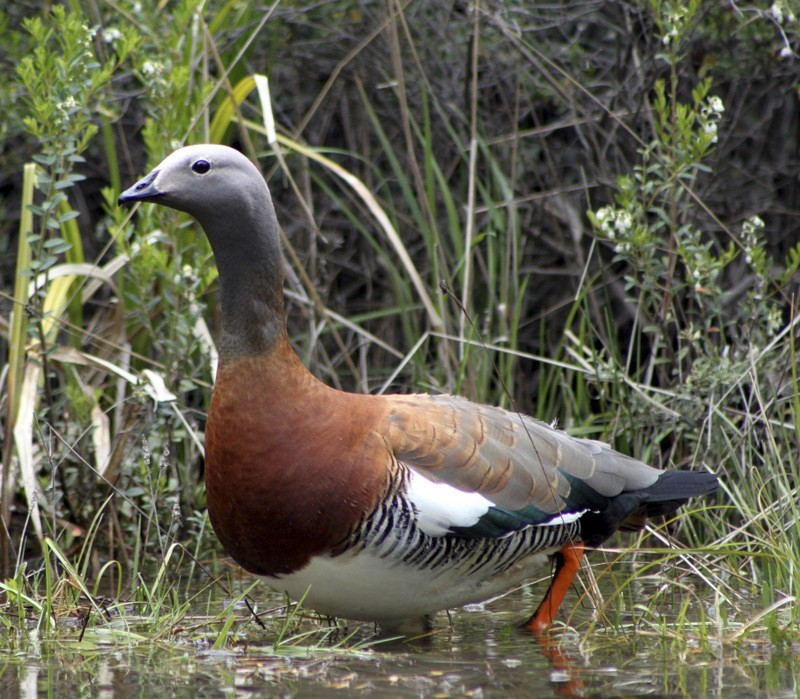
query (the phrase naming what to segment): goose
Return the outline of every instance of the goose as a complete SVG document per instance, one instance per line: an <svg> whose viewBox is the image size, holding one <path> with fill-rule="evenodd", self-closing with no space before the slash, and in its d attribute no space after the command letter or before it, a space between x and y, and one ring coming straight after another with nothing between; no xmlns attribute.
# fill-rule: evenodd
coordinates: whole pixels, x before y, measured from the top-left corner
<svg viewBox="0 0 800 699"><path fill-rule="evenodd" d="M323 615L380 623L384 629L406 631L429 628L434 612L490 599L524 583L554 559L554 574L541 604L524 624L535 633L549 628L579 569L584 551L598 547L617 530L640 527L647 517L671 515L690 498L715 492L718 478L706 471L660 470L593 440L576 438L532 417L450 395L367 395L338 391L321 382L304 366L290 345L284 316L283 259L276 216L266 182L255 165L238 151L222 145L202 144L180 148L118 197L120 203L148 202L185 212L200 224L211 245L219 273L221 316L218 369L205 431L205 481L210 522L225 551L243 568Z"/></svg>

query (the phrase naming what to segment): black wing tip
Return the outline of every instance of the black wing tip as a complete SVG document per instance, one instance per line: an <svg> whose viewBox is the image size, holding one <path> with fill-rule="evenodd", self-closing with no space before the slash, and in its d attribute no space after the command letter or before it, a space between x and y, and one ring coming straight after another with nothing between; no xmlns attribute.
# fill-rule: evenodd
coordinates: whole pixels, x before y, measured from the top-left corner
<svg viewBox="0 0 800 699"><path fill-rule="evenodd" d="M655 483L644 491L647 495L644 501L649 502L686 500L690 498L713 494L719 488L719 480L716 475L707 471L694 471L672 470L663 472Z"/></svg>
<svg viewBox="0 0 800 699"><path fill-rule="evenodd" d="M706 471L664 471L652 486L636 491L624 492L610 500L607 509L600 512L589 512L581 518L581 531L584 541L591 547L598 546L617 530L630 531L640 530L648 518L672 516L693 497L700 497L714 493L719 488L719 481L716 475Z"/></svg>

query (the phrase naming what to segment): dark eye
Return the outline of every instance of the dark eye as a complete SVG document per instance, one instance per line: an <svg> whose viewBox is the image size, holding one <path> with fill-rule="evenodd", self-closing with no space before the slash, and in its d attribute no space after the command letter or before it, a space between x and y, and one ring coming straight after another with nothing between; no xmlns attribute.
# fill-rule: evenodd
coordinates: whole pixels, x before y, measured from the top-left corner
<svg viewBox="0 0 800 699"><path fill-rule="evenodd" d="M211 168L211 164L205 160L201 159L196 161L191 165L191 169L196 173L201 175L207 173Z"/></svg>

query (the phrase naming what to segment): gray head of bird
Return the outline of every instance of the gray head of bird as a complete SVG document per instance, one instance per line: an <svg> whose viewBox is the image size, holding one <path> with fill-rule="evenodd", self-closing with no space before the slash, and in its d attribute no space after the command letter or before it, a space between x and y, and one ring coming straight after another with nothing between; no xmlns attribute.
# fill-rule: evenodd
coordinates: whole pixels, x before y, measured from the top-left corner
<svg viewBox="0 0 800 699"><path fill-rule="evenodd" d="M259 222L259 227L275 228L275 216L267 186L259 170L242 154L230 147L212 144L201 144L184 147L170 154L152 171L120 195L119 203L152 202L188 213L198 220L212 239L215 229L230 229L246 221Z"/></svg>
<svg viewBox="0 0 800 699"><path fill-rule="evenodd" d="M119 203L151 202L185 212L199 221L209 239L219 270L222 310L221 357L247 354L252 355L268 350L283 336L283 284L282 257L278 225L268 188L258 168L239 152L226 146L205 144L181 148L167 157L151 172L120 195Z"/></svg>

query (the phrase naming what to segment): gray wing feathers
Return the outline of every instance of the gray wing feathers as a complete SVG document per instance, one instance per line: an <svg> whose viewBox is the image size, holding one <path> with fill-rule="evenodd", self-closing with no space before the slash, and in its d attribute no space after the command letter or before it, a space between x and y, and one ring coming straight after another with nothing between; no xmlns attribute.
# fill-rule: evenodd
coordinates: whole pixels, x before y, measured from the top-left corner
<svg viewBox="0 0 800 699"><path fill-rule="evenodd" d="M499 408L475 404L458 397L445 395L435 396L414 395L386 397L390 402L384 434L399 460L431 477L465 491L477 491L501 507L516 511L532 504L548 514L561 511L570 492L569 476L580 480L603 496L614 496L625 490L636 490L654 484L661 471L615 451L600 441L574 438L539 420Z"/></svg>

